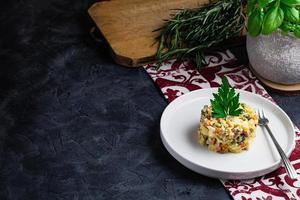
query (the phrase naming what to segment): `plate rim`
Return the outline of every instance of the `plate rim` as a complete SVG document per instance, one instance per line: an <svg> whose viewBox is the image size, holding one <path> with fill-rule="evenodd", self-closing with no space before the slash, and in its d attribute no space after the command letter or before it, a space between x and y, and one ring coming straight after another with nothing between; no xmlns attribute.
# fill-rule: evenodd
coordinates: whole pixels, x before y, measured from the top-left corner
<svg viewBox="0 0 300 200"><path fill-rule="evenodd" d="M167 140L164 135L162 129L163 120L168 110L172 108L177 102L194 94L195 93L203 93L207 92L212 93L217 91L218 87L211 88L206 88L194 90L182 95L178 97L170 103L167 106L164 110L161 116L160 123L160 136L163 143L168 152L180 163L191 170L197 173L207 176L215 178L219 178L228 179L228 177L231 179L245 179L254 178L271 172L277 169L281 164L281 159L278 160L271 165L264 168L242 172L237 172L225 170L212 169L205 166L200 165L192 160L186 159L168 144ZM255 97L272 104L274 106L281 112L288 121L288 125L292 128L293 132L295 132L295 128L290 118L283 109L273 102L266 98L258 94L251 92L239 89L235 89L236 92L255 96ZM291 138L292 143L285 153L289 157L295 147L296 143L296 137L293 133ZM212 172L216 173L217 176L209 174L202 173L197 171L194 167L200 168L208 172L208 173ZM208 98L204 96L199 96L199 98L203 97L204 98ZM245 174L244 178L240 176Z"/></svg>

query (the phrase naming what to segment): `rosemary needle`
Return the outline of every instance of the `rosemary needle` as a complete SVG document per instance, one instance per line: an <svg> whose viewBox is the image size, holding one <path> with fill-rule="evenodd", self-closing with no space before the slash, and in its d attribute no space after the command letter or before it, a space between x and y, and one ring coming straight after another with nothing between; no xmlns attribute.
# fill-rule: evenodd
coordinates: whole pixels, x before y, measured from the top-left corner
<svg viewBox="0 0 300 200"><path fill-rule="evenodd" d="M243 8L243 4L242 0L218 0L202 7L194 9L180 10L169 20L166 22L164 26L159 29L160 33L159 38L158 36L159 46L156 55L159 65L165 60L176 57L178 58L191 57L195 58L196 65L199 68L206 64L203 52L204 49L215 45L229 38L239 35L244 27L244 16L242 12Z"/></svg>

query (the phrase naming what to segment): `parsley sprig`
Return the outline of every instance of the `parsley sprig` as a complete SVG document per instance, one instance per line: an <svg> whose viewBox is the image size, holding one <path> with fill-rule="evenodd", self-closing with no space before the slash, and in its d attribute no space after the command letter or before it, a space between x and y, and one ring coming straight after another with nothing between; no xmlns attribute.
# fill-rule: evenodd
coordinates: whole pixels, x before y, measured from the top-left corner
<svg viewBox="0 0 300 200"><path fill-rule="evenodd" d="M224 118L229 115L233 116L237 116L241 114L242 109L240 108L239 97L239 93L236 94L234 89L230 87L230 86L226 77L223 77L221 86L219 88L217 93L213 93L214 99L212 100L211 98L212 112L212 116L215 118Z"/></svg>

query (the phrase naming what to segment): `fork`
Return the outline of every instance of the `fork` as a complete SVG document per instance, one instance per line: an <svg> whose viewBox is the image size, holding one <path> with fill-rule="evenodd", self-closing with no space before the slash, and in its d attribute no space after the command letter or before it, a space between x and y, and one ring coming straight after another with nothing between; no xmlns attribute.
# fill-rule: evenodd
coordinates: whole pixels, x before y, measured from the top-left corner
<svg viewBox="0 0 300 200"><path fill-rule="evenodd" d="M289 177L293 179L297 179L297 173L293 166L287 157L285 153L282 149L278 143L276 139L272 133L268 125L269 121L265 116L263 110L261 111L263 112L258 112L259 119L258 120L258 124L266 128L268 132L271 137L271 138L277 149L283 162L284 166Z"/></svg>

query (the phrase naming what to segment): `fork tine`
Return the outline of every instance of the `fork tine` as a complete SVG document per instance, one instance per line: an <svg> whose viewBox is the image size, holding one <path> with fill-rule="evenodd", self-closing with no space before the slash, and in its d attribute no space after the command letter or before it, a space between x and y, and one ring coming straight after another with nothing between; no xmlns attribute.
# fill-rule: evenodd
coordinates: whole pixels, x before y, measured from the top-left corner
<svg viewBox="0 0 300 200"><path fill-rule="evenodd" d="M265 118L264 111L262 109L262 114L263 118Z"/></svg>
<svg viewBox="0 0 300 200"><path fill-rule="evenodd" d="M259 118L261 118L260 110L258 110L257 113Z"/></svg>

